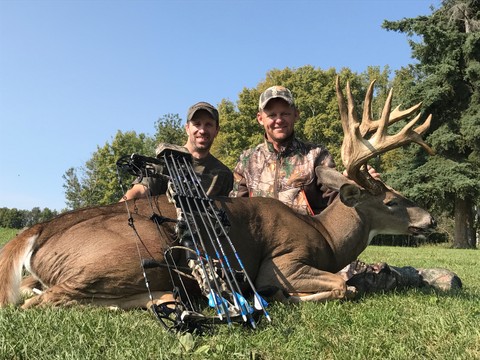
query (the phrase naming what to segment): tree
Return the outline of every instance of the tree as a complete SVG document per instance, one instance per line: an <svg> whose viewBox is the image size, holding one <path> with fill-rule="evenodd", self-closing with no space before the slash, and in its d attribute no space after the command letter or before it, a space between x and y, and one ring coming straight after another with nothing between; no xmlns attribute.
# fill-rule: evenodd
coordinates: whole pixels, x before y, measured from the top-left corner
<svg viewBox="0 0 480 360"><path fill-rule="evenodd" d="M263 139L263 131L255 118L258 111L258 100L261 93L270 86L281 85L290 89L295 97L296 105L300 113L300 117L295 126L295 132L297 137L305 141L322 144L331 151L337 163L341 168L340 149L343 137L335 91L335 80L337 73L335 69L322 70L309 65L295 69L287 68L282 70L276 69L269 71L266 75L266 79L252 89L243 89L236 104L225 99L220 103L219 108L221 123L221 131L212 148L212 152L230 168L234 167L241 152L260 143ZM369 67L365 73L359 75L352 72L348 69L340 69L340 75L343 86L347 80L351 82L353 95L357 100L364 98L368 84L373 78L377 79L376 95L374 105L386 98L389 72L388 66L382 71L377 67Z"/></svg>
<svg viewBox="0 0 480 360"><path fill-rule="evenodd" d="M19 229L23 228L25 226L26 210L21 210L14 208L11 209L7 208L0 208L0 227Z"/></svg>
<svg viewBox="0 0 480 360"><path fill-rule="evenodd" d="M187 137L186 133L182 125L182 121L178 114L167 114L160 118L159 118L155 124L156 133L155 136L155 140L156 144L163 143L167 143L179 145L184 145L186 141Z"/></svg>
<svg viewBox="0 0 480 360"><path fill-rule="evenodd" d="M185 144L186 136L179 114L167 114L157 120L155 124L156 134L152 137L142 133L138 134L134 131L123 132L119 130L110 143L106 142L102 147L98 146L90 159L81 167L68 169L63 176L66 201L68 209L75 209L88 206L105 205L118 201L131 184L133 176L123 173L117 173L116 162L123 156L135 153L154 157L156 144L164 142L180 145Z"/></svg>
<svg viewBox="0 0 480 360"><path fill-rule="evenodd" d="M427 158L416 150L411 149L405 152L409 156L403 158L400 170L392 176L394 186L405 188L408 196L424 202L434 210L447 212L455 217L454 247L464 248L475 247L476 240L475 235L475 209L479 207L480 187L480 17L480 1L476 0L463 1L455 0L444 0L439 9L433 11L431 15L397 21L384 21L383 28L407 34L412 51L412 56L420 62L409 66L408 73L414 84L401 94L406 102L414 103L416 99L423 99L425 112L433 115L431 134L427 140L439 155ZM405 68L399 76L405 76Z"/></svg>
<svg viewBox="0 0 480 360"><path fill-rule="evenodd" d="M65 173L62 177L64 181L63 187L65 192L66 204L68 209L76 209L82 207L83 203L82 194L82 186L79 180L77 174L77 170L71 166Z"/></svg>
<svg viewBox="0 0 480 360"><path fill-rule="evenodd" d="M126 190L133 178L124 174L120 182L117 174L116 163L120 157L134 153L142 154L148 156L154 156L155 143L152 138L142 133L137 135L135 131L128 131L123 133L119 130L112 140L111 144L107 142L103 147L97 146L97 149L83 167L77 168L71 168L65 173L63 177L65 181L64 186L67 202L67 206L71 209L88 206L109 204L118 201Z"/></svg>
<svg viewBox="0 0 480 360"><path fill-rule="evenodd" d="M37 220L37 222L43 222L49 220L58 215L58 212L55 210L52 211L52 210L48 208L45 208L41 211L40 216Z"/></svg>
<svg viewBox="0 0 480 360"><path fill-rule="evenodd" d="M233 169L241 152L246 149L261 141L261 134L258 123L256 121L256 116L258 105L258 97L261 95L254 89L248 89L244 88L240 94L237 104L238 111L230 100L222 100L218 107L220 119L220 132L212 146L211 152L223 162L229 168ZM254 97L257 99L255 103Z"/></svg>
<svg viewBox="0 0 480 360"><path fill-rule="evenodd" d="M24 226L28 226L29 227L39 222L41 215L41 210L39 207L35 207L30 211L25 213L24 224Z"/></svg>
<svg viewBox="0 0 480 360"><path fill-rule="evenodd" d="M47 221L51 219L58 214L56 210L53 211L48 208L44 208L43 210L38 207L33 207L30 211L26 210L23 210L23 222L22 227L29 227L41 222Z"/></svg>
<svg viewBox="0 0 480 360"><path fill-rule="evenodd" d="M44 208L42 211L39 207L33 207L31 211L25 210L19 210L15 208L11 209L3 207L5 208L0 208L0 227L20 229L24 227L31 226L37 223L49 220L58 214L56 210L53 211L48 208Z"/></svg>

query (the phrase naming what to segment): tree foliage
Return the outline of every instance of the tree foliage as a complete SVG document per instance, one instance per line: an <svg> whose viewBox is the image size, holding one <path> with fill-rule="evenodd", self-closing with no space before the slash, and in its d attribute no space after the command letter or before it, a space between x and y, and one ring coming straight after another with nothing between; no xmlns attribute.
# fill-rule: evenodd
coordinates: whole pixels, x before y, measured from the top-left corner
<svg viewBox="0 0 480 360"><path fill-rule="evenodd" d="M152 137L142 133L138 134L134 131L118 131L110 142L106 142L102 147L98 146L90 159L81 167L68 169L63 176L66 201L68 209L74 209L89 206L109 204L118 201L129 187L133 177L122 172L120 180L117 173L116 162L123 156L135 153L150 156L155 156L155 147L158 142L167 142L182 145L185 140L185 133L179 115L167 114L157 120L155 124L156 134Z"/></svg>
<svg viewBox="0 0 480 360"><path fill-rule="evenodd" d="M296 136L302 140L322 144L331 151L340 170L342 166L340 152L343 135L335 93L335 77L339 74L343 89L349 81L358 113L362 108L369 81L376 80L372 110L373 117L379 119L390 87L394 87L393 108L400 104L402 109L423 101L423 119L428 112L434 116L427 140L439 155L430 158L418 145L395 150L385 154L372 165L383 174L385 181L443 218L455 215L456 222L455 237L456 246L471 246L474 240L475 225L473 219L475 207L479 204L480 186L480 0L444 0L439 9L432 9L432 15L395 21L384 21L383 28L406 34L416 62L397 71L391 80L389 67L368 67L365 72L358 74L347 68L323 70L310 65L297 68L271 69L255 88L243 88L236 101L223 99L218 105L221 129L211 152L233 170L241 151L263 142L263 130L256 120L259 96L267 88L274 85L287 86L294 94L301 117L295 126ZM64 188L69 209L118 201L125 189L121 190L116 173L115 162L121 156L135 152L153 156L156 143L167 142L182 145L187 138L179 115L165 114L154 125L156 133L153 137L133 132L118 132L111 142L97 149L83 167L68 169L64 176ZM401 122L390 127L389 132L395 132L405 124Z"/></svg>
<svg viewBox="0 0 480 360"><path fill-rule="evenodd" d="M167 143L179 145L184 145L186 141L187 137L186 133L182 124L182 120L178 114L166 114L157 120L155 124L155 144L163 143Z"/></svg>
<svg viewBox="0 0 480 360"><path fill-rule="evenodd" d="M116 163L120 157L136 153L150 156L154 155L154 140L150 137L142 133L138 134L133 131L124 132L118 131L111 143L107 142L102 147L98 146L90 159L81 167L68 169L64 175L64 186L67 205L68 209L74 209L87 206L108 204L119 200L123 194L117 174ZM122 179L124 185L128 186L132 180L131 176L126 178Z"/></svg>
<svg viewBox="0 0 480 360"><path fill-rule="evenodd" d="M51 210L48 208L40 209L39 207L35 207L30 210L22 210L15 208L8 208L4 207L0 209L0 227L18 229L31 226L37 223L42 222L49 220L59 214L56 210Z"/></svg>
<svg viewBox="0 0 480 360"><path fill-rule="evenodd" d="M266 79L252 89L244 88L239 95L239 100L235 103L224 99L219 106L221 122L221 131L211 151L228 166L233 169L242 150L255 146L263 141L263 130L256 120L256 115L258 111L258 100L261 93L270 86L281 85L290 89L295 97L296 105L300 113L300 117L295 126L295 132L297 137L305 141L321 144L328 148L332 153L338 165L341 166L340 151L343 135L335 92L335 80L337 73L335 69L323 70L309 65L297 68L273 69L266 74ZM377 79L376 96L373 106L377 107L377 97L381 103L387 92L389 71L387 66L383 71L378 67L369 67L365 73L356 74L347 69L342 69L339 74L344 87L347 80L351 83L354 96L360 108L370 80Z"/></svg>
<svg viewBox="0 0 480 360"><path fill-rule="evenodd" d="M454 245L458 247L473 247L475 243L475 230L474 215L475 207L479 205L480 183L480 1L476 0L463 1L455 0L445 0L439 9L433 11L431 15L397 21L384 21L383 28L407 34L412 51L412 56L419 61L398 73L397 77L407 78L411 80L402 95L406 103L412 103L417 99L423 99L425 111L434 115L428 140L435 150L438 156L426 158L414 150L404 152L401 167L391 176L393 184L408 189L406 195L426 203L433 209L455 215L456 225ZM466 212L454 206L461 203Z"/></svg>

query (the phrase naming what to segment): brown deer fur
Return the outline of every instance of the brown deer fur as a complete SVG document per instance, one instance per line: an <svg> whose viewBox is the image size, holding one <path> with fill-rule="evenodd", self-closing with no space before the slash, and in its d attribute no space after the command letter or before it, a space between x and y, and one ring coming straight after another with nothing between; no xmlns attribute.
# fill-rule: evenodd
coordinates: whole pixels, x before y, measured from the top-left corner
<svg viewBox="0 0 480 360"><path fill-rule="evenodd" d="M300 215L279 201L271 198L219 198L216 206L225 210L231 223L229 235L249 275L258 290L275 287L280 290L277 294L289 293L288 300L295 302L345 298L347 294L347 287L343 278L335 273L357 258L376 234L420 234L434 229L435 223L430 214L379 181L371 178L366 170L366 162L373 157L397 147L413 142L434 153L420 136L429 128L431 116L421 125L413 129L420 116L415 117L398 133L392 136L387 133L388 125L409 116L418 110L420 104L400 112L398 108L391 112L392 91L390 92L379 120L372 120L371 107L373 81L367 92L362 120L358 121L355 114L353 97L347 83L347 106L337 78L336 89L344 136L342 159L352 182L331 168L316 167L318 183L340 192L338 197L325 211L314 217ZM77 302L117 306L124 308L146 306L148 299L140 262L141 258L152 258L162 262L165 249L176 243L173 223L163 223L158 230L150 216L154 213L176 219L175 207L162 195L151 205L148 199L129 202L129 210L133 217L136 233L128 224L125 203L83 209L63 214L50 221L36 225L23 232L4 246L0 253L0 307L19 302L21 290L40 284L44 292L34 296L22 306L27 307L46 304L63 305ZM151 289L159 300L167 297L172 288L168 271L163 268L147 271ZM21 288L23 268L32 274ZM192 292L198 285L191 281L186 283Z"/></svg>
<svg viewBox="0 0 480 360"><path fill-rule="evenodd" d="M231 223L229 234L249 275L258 289L276 287L291 294L288 300L293 302L309 300L340 299L345 297L347 288L343 279L335 273L357 258L374 235L381 233L406 234L428 232L434 227L434 221L428 213L394 191L386 188L380 195L373 195L353 184L335 170L317 167L318 181L340 190L340 195L322 214L312 217L299 215L278 200L267 198L218 198L217 206L225 210ZM107 206L87 208L63 214L50 221L35 225L7 243L0 253L0 307L18 302L23 268L32 274L30 281L42 283L43 293L34 296L23 304L25 308L44 304L63 305L74 303L88 303L126 308L147 306L148 298L139 258L152 258L163 262L163 252L169 246L175 244L174 223L163 223L158 230L150 216L153 212L169 218L176 218L175 207L163 196L155 198L153 210L147 198L128 203L138 237L128 223L128 216L125 203L118 203ZM166 268L147 270L151 290L159 297L173 289ZM198 287L196 283L186 282L193 290Z"/></svg>

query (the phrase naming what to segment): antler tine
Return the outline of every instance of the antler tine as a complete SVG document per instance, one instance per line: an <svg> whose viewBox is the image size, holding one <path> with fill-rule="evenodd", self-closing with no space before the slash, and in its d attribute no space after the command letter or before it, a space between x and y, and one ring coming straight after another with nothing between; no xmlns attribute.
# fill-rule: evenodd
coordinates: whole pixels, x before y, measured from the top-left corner
<svg viewBox="0 0 480 360"><path fill-rule="evenodd" d="M344 133L346 133L347 132L345 126L347 126L348 120L348 111L345 105L345 100L342 92L340 88L340 85L339 78L337 75L336 80L336 87L337 101L339 106L339 110L341 118L342 126Z"/></svg>
<svg viewBox="0 0 480 360"><path fill-rule="evenodd" d="M390 117L390 124L392 124L401 120L409 116L419 110L423 102L419 102L419 103L409 108L404 110L400 110L400 105L399 105L391 112Z"/></svg>
<svg viewBox="0 0 480 360"><path fill-rule="evenodd" d="M433 149L422 139L422 135L427 131L431 123L432 115L430 114L424 122L424 123L418 126L417 128L413 129L413 127L420 118L420 113L415 118L410 121L398 134L393 136L399 136L403 135L406 139L410 140L407 142L414 142L418 144L424 148L430 155L434 155L435 153Z"/></svg>
<svg viewBox="0 0 480 360"><path fill-rule="evenodd" d="M373 80L368 87L367 92L365 97L362 121L360 126L360 130L363 136L377 127L372 117L372 106L371 101L372 103L374 85L377 80Z"/></svg>
<svg viewBox="0 0 480 360"><path fill-rule="evenodd" d="M391 107L392 98L393 94L393 89L390 89L389 93L386 100L382 113L381 117L377 122L377 128L375 133L370 140L374 140L375 142L379 142L383 140L387 135L387 132L389 124L390 124L389 119Z"/></svg>
<svg viewBox="0 0 480 360"><path fill-rule="evenodd" d="M342 92L339 86L338 76L337 78L337 95L338 103L341 114L342 126L344 133L344 137L341 150L342 161L350 178L358 184L371 189L378 188L372 191L377 192L381 190L378 187L379 185L369 180L370 177L366 168L366 166L362 169L370 157L358 161L358 157L364 157L368 152L360 153L358 142L363 143L364 147L369 147L368 141L364 140L360 128L361 124L357 120L354 109L354 101L349 82L347 80L346 89L347 95L348 111L346 111L345 100Z"/></svg>
<svg viewBox="0 0 480 360"><path fill-rule="evenodd" d="M351 146L352 142L349 140L351 137L350 133L349 118L349 112L345 104L345 99L342 92L340 88L340 84L339 75L336 78L336 89L337 99L341 120L342 127L344 135L341 150L341 157L344 165L349 162L348 157L351 152ZM349 88L348 84L347 86L348 90Z"/></svg>
<svg viewBox="0 0 480 360"><path fill-rule="evenodd" d="M372 80L368 88L365 98L362 121L360 126L360 130L363 136L364 136L377 130L381 119L373 120L372 113L372 105L371 105L373 94L374 85L376 82L376 80ZM406 118L417 111L421 107L422 103L421 102L405 110L400 110L400 105L398 106L390 113L389 118L388 125L393 124L401 120Z"/></svg>
<svg viewBox="0 0 480 360"><path fill-rule="evenodd" d="M393 122L391 117L394 113L394 122L398 121L399 117L404 118L411 114L420 107L420 103L406 110L399 112L397 108L391 113L391 104L394 91L390 90L383 108L381 118L375 121L375 132L369 140L365 138L366 133L360 130L361 126L358 122L354 114L353 103L353 98L348 81L346 87L348 103L348 119L345 118L346 111L344 98L337 79L337 97L342 118L342 125L344 132L344 138L342 146L342 160L346 169L348 176L358 184L374 194L383 191L383 184L370 176L367 170L367 163L369 159L388 151L405 145L414 142L420 145L430 154L434 154L433 150L423 141L422 136L430 126L431 118L430 114L423 124L414 129L413 128L420 118L420 113L406 125L397 134L391 135L387 134L388 126ZM371 99L373 92L373 82L369 86L364 106L369 107L371 103ZM362 123L371 121L371 111L364 109Z"/></svg>
<svg viewBox="0 0 480 360"><path fill-rule="evenodd" d="M347 95L348 113L348 117L349 127L352 128L355 126L359 127L359 122L357 118L357 116L355 112L355 104L353 96L351 92L350 86L350 82L348 80L346 86Z"/></svg>

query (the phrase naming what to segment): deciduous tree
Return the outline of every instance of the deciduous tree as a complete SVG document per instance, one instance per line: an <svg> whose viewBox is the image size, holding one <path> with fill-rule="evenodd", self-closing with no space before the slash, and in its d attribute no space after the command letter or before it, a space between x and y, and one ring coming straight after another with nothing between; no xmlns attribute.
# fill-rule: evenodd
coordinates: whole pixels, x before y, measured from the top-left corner
<svg viewBox="0 0 480 360"><path fill-rule="evenodd" d="M296 136L301 139L313 143L322 144L331 151L337 163L341 168L340 151L343 135L335 92L335 79L338 72L334 69L324 70L308 65L297 68L273 69L266 74L266 78L254 88L250 89L246 88L242 90L236 103L224 99L219 106L221 122L221 131L212 149L213 153L229 167L234 167L241 152L246 149L255 146L263 141L263 130L256 120L256 115L258 111L258 100L261 93L270 86L281 85L290 89L295 97L296 105L300 113L300 118L295 127ZM373 78L377 80L375 100L373 106L378 107L377 102L382 103L386 95L389 83L389 71L388 66L382 70L378 67L369 67L365 73L357 74L346 68L340 70L339 74L344 85L347 80L351 82L354 98L363 99L368 85ZM380 113L381 109L376 109L376 113Z"/></svg>
<svg viewBox="0 0 480 360"><path fill-rule="evenodd" d="M110 142L106 142L103 146L98 146L90 159L81 167L68 169L63 176L67 208L72 209L88 206L109 204L118 201L131 184L133 176L121 173L121 184L117 173L116 162L120 157L135 153L147 156L155 156L155 147L160 142L166 142L180 145L184 144L186 137L179 115L167 114L157 120L154 125L156 132L153 138L143 133L138 134L134 131L123 132L119 130Z"/></svg>
<svg viewBox="0 0 480 360"><path fill-rule="evenodd" d="M122 132L118 131L111 143L107 142L102 147L98 146L90 159L86 162L84 166L77 168L71 168L65 173L63 177L65 181L64 186L68 208L73 209L87 206L108 204L117 201L124 194L117 175L116 162L122 156L136 153L150 156L154 156L154 152L155 144L152 138L142 133L138 134L133 131ZM133 177L123 177L123 185L128 186Z"/></svg>

